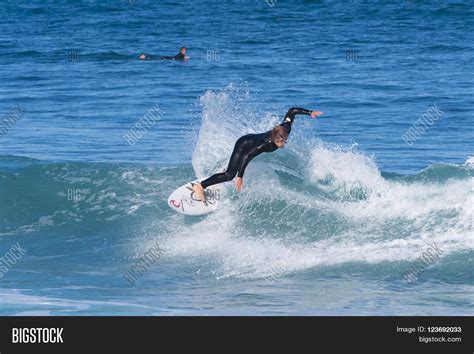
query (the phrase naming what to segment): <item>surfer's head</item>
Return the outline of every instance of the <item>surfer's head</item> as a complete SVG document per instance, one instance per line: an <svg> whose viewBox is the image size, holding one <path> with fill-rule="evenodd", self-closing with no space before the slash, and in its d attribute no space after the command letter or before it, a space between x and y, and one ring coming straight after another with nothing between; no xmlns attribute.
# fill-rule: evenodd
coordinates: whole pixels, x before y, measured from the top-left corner
<svg viewBox="0 0 474 354"><path fill-rule="evenodd" d="M186 55L187 49L186 47L181 47L180 50L180 54Z"/></svg>
<svg viewBox="0 0 474 354"><path fill-rule="evenodd" d="M271 136L271 140L280 148L284 147L288 138L288 133L286 129L280 125L278 125L272 129Z"/></svg>

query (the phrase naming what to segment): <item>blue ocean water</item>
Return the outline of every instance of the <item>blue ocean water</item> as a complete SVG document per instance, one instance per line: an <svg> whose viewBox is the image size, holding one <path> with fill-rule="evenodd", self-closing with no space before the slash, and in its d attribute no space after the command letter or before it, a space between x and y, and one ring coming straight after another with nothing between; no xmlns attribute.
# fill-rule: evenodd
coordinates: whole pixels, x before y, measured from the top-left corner
<svg viewBox="0 0 474 354"><path fill-rule="evenodd" d="M0 112L5 130L0 130L0 302L0 315L215 315L219 314L426 315L473 314L473 213L474 195L473 8L470 1L325 1L295 0L195 1L6 1L0 9ZM192 219L175 213L165 204L169 193L195 176L202 177L224 168L236 139L241 135L271 129L292 105L326 112L320 120L298 117L286 149L254 159L246 172L244 191L236 194L230 183L225 187L225 202L216 213ZM123 277L156 243L165 251L132 285ZM403 276L434 243L441 254L409 284ZM434 106L441 114L408 144L401 137ZM137 61L139 52L173 56L183 44L188 47L189 61ZM124 138L155 106L160 108L160 117L151 127L141 129L132 144ZM17 244L27 253L10 261L9 250Z"/></svg>

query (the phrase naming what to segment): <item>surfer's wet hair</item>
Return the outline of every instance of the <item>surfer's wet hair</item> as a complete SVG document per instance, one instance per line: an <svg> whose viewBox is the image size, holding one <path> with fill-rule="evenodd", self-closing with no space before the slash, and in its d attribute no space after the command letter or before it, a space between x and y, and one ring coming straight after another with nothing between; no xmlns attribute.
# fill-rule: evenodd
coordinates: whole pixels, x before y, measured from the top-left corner
<svg viewBox="0 0 474 354"><path fill-rule="evenodd" d="M271 132L271 140L275 142L286 142L286 141L288 138L288 133L286 129L283 126L279 125L275 127L274 127Z"/></svg>

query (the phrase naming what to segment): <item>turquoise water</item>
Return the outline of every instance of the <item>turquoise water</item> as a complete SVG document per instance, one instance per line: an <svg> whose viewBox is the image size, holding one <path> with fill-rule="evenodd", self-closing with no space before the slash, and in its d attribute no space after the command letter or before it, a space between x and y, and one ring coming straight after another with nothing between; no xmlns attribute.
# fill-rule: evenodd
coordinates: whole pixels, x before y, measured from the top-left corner
<svg viewBox="0 0 474 354"><path fill-rule="evenodd" d="M0 10L3 20L0 26L0 112L3 118L17 106L23 110L0 138L0 258L18 243L27 253L9 264L0 263L0 314L101 315L142 315L217 314L430 315L473 314L473 206L474 170L472 5L467 1L347 1L275 1L273 8L263 1L131 1L7 2ZM185 182L223 169L236 139L243 134L268 130L294 105L326 112L318 121L299 116L285 150L257 157L247 168L243 193L234 192L230 183L224 187L224 203L216 213L192 219L174 212L165 204L169 193ZM442 251L439 259L425 269L414 283L407 283L402 276L434 242ZM131 285L123 275L157 243L165 252ZM401 137L434 105L443 113L410 145ZM137 61L138 52L173 56L182 44L188 47L189 62ZM124 137L155 106L161 112L152 126L140 130L140 137L131 146Z"/></svg>

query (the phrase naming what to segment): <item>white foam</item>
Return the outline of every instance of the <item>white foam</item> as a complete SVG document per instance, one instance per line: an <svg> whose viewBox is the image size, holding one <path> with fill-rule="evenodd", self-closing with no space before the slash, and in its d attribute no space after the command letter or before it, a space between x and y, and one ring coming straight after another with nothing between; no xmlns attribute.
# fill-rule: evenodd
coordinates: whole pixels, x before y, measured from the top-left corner
<svg viewBox="0 0 474 354"><path fill-rule="evenodd" d="M347 149L337 146L329 147L321 143L311 151L311 158L308 165L309 168L308 175L309 180L314 183L318 183L333 191L342 190L347 192L352 190L361 188L369 191L380 188L385 182L373 159L361 153L354 151L354 147ZM330 184L320 184L326 181Z"/></svg>
<svg viewBox="0 0 474 354"><path fill-rule="evenodd" d="M464 165L474 165L474 156L468 156L468 157L465 162Z"/></svg>

